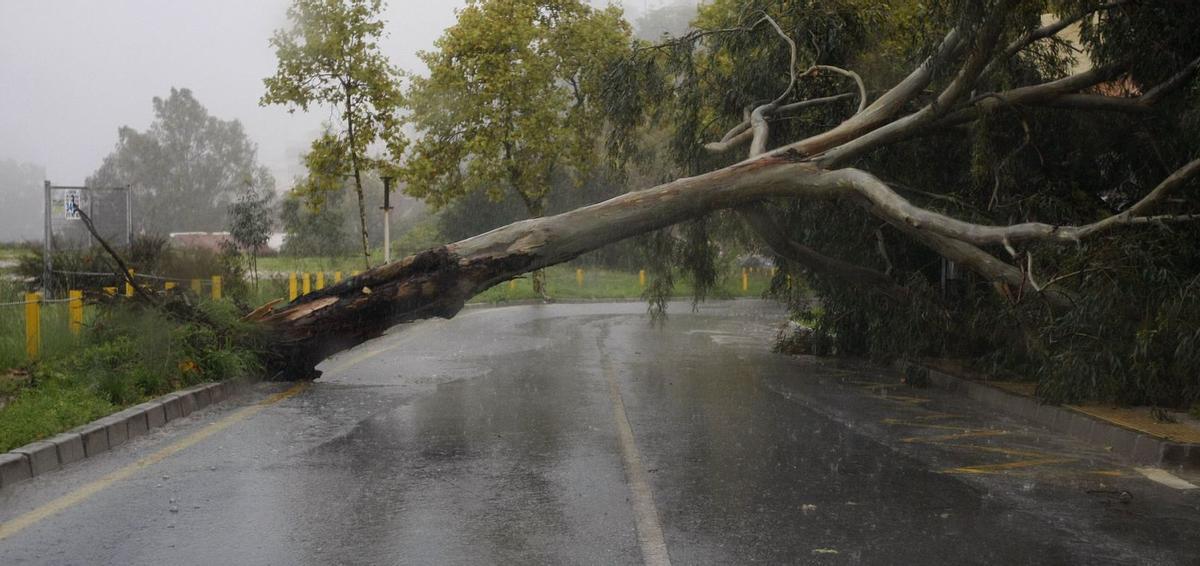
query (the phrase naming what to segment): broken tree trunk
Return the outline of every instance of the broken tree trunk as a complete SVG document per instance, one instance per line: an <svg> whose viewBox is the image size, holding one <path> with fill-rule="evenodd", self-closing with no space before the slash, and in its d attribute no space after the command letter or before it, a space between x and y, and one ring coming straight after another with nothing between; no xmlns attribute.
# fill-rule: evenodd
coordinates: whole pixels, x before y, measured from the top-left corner
<svg viewBox="0 0 1200 566"><path fill-rule="evenodd" d="M715 211L776 196L785 196L803 188L819 191L832 189L824 172L810 164L795 162L787 156L776 156L742 163L709 173L622 195L604 202L556 215L517 222L455 243L427 250L387 265L377 267L340 283L304 296L280 309L257 310L253 318L267 327L271 348L268 365L278 380L314 379L321 374L314 367L330 355L378 336L395 324L434 317L452 318L469 298L499 283L528 272L561 263L614 242Z"/></svg>

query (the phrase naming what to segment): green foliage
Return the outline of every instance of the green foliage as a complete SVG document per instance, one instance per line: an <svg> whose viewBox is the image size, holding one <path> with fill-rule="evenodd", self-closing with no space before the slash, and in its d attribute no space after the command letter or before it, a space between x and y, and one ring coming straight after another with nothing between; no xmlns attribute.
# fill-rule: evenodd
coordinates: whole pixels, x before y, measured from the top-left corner
<svg viewBox="0 0 1200 566"><path fill-rule="evenodd" d="M278 66L275 75L264 79L265 93L259 103L263 105L280 104L290 111L307 110L311 104L325 104L338 113L341 130L335 131L332 124L314 143L305 159L309 172L308 193L320 203L322 193L342 191L346 175L354 176L359 213L363 255L369 256L362 173L380 165L366 154L371 145L382 141L395 157L402 154L405 144L397 113L403 102L399 85L400 71L390 64L378 45L385 23L377 17L382 7L382 0L295 0L288 11L289 27L276 31L270 41L276 52Z"/></svg>
<svg viewBox="0 0 1200 566"><path fill-rule="evenodd" d="M5 391L8 402L0 411L0 450L6 450L87 422L124 407L176 389L204 382L255 376L260 372L259 356L263 341L258 328L240 321L238 310L227 302L200 302L199 307L206 322L185 322L154 309L146 309L135 304L122 304L109 308L94 305L88 308L98 313L87 322L82 336L75 338L59 326L45 337L59 336L70 342L68 347L47 349L43 359L30 368L31 379L18 388ZM8 324L0 326L0 335L5 334Z"/></svg>
<svg viewBox="0 0 1200 566"><path fill-rule="evenodd" d="M225 209L245 187L254 187L268 192L274 189L274 180L267 169L257 163L257 147L246 135L240 122L236 120L227 121L211 116L189 90L172 88L169 97L152 99L156 118L144 133L127 126L120 128L117 147L87 181L89 187L107 188L134 185L136 207L135 229L140 232L162 233L201 230L210 231L221 230L225 225Z"/></svg>
<svg viewBox="0 0 1200 566"><path fill-rule="evenodd" d="M345 254L351 247L348 236L344 229L345 218L340 209L342 198L341 193L327 193L323 203L315 205L306 204L305 197L294 192L284 194L281 204L281 220L286 236L282 251L283 254L293 256L333 256Z"/></svg>
<svg viewBox="0 0 1200 566"><path fill-rule="evenodd" d="M593 9L580 0L473 0L458 12L458 21L435 43L436 50L420 54L430 70L429 77L414 77L407 99L412 112L409 121L421 134L401 172L408 185L406 191L439 209L472 193L484 193L493 201L501 201L509 191L518 197L529 216L540 216L546 212L548 192L558 174L569 173L581 181L598 162L596 144L606 120L598 101L607 63L625 54L630 31L617 8Z"/></svg>
<svg viewBox="0 0 1200 566"><path fill-rule="evenodd" d="M229 209L230 221L230 234L236 245L249 254L250 269L256 282L258 277L257 259L261 249L267 245L273 227L272 202L275 194L268 192L260 194L249 187Z"/></svg>
<svg viewBox="0 0 1200 566"><path fill-rule="evenodd" d="M941 257L872 216L841 203L771 203L769 207L794 240L827 255L878 270L913 293L904 303L850 286L836 277L783 263L774 291L789 302L796 318L812 315L813 303L781 286L787 274L803 278L822 299L810 345L818 352L879 358L937 356L972 359L980 369L1037 377L1041 396L1055 402L1092 398L1184 408L1200 400L1200 383L1193 368L1200 367L1200 287L1200 252L1194 225L1142 226L1076 245L1017 246L1013 257L1001 248L987 250L1028 271L1042 284L1054 281L1075 296L1076 306L1067 313L1051 311L1030 288L999 288L968 273L944 282ZM952 25L978 21L985 3L912 1L718 0L701 6L692 33L657 47L644 46L614 67L604 99L614 127L608 148L617 158L634 156L646 122L670 132L673 162L684 172L702 172L743 159L746 154L706 155L700 149L743 120L746 109L774 98L787 87L788 49L769 26L745 27L768 13L798 45L799 65L828 64L860 71L873 93L894 84L927 55ZM930 134L883 148L853 164L886 180L914 204L979 223L1001 225L1030 219L1061 224L1086 223L1122 210L1195 154L1200 142L1200 80L1192 83L1145 115L1002 107L969 126ZM1193 32L1200 19L1200 4L1130 3L1085 20L1080 35L1083 55L1061 40L1044 40L999 66L976 87L979 93L1062 78L1088 57L1100 64L1130 61L1131 75L1104 86L1106 93L1138 95L1200 56ZM826 131L852 114L855 102L819 106L772 122L769 147ZM1004 21L1001 46L1041 24L1041 14L1072 14L1098 1L1022 2ZM802 76L788 102L853 91L841 76ZM674 230L674 244L653 239L650 248L667 266L704 267L706 255L675 252L690 230ZM718 215L712 221L722 253L737 248L764 249L732 228ZM1199 203L1194 191L1181 191L1165 212L1194 211ZM952 78L956 64L937 71L928 91L937 92Z"/></svg>
<svg viewBox="0 0 1200 566"><path fill-rule="evenodd" d="M178 249L170 246L166 237L149 234L136 236L128 248L118 247L117 252L122 255L126 265L142 276L158 276L184 280L195 279L207 280L213 275L220 275L226 283L226 290L233 292L238 290L245 271L236 249L231 252L216 252L205 249ZM119 268L104 249L97 247L92 249L55 251L52 257L55 270L52 287L62 293L69 289L100 291L102 287L114 286L121 287L125 282L119 275ZM15 272L19 276L30 281L29 288L36 289L42 286L43 266L41 249L28 248L19 257ZM163 284L161 280L146 278L138 280L143 284L157 286Z"/></svg>

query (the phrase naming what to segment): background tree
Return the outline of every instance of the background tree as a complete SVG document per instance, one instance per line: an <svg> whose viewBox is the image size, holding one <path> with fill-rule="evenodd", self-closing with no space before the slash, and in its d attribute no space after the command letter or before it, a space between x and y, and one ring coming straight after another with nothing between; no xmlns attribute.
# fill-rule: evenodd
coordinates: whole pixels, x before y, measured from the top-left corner
<svg viewBox="0 0 1200 566"><path fill-rule="evenodd" d="M43 219L30 211L41 211L44 202L42 194L45 177L45 170L42 166L3 159L0 163L0 197L5 204L0 209L0 242L10 242L41 239L43 232Z"/></svg>
<svg viewBox="0 0 1200 566"><path fill-rule="evenodd" d="M458 12L458 20L435 44L435 51L420 53L430 70L429 77L414 77L407 98L411 113L409 121L420 133L402 170L408 192L437 208L479 191L495 202L509 194L517 196L529 217L540 217L547 211L547 195L557 175L568 174L581 181L602 159L599 144L606 118L597 100L607 63L625 54L630 31L617 8L594 9L579 0L473 0ZM540 271L534 277L535 290L545 295Z"/></svg>
<svg viewBox="0 0 1200 566"><path fill-rule="evenodd" d="M281 252L287 255L307 257L332 257L339 256L353 250L354 246L346 229L346 219L343 208L343 193L331 193L321 205L312 205L304 194L294 191L289 191L283 195L280 206L280 221L285 234L285 239Z"/></svg>
<svg viewBox="0 0 1200 566"><path fill-rule="evenodd" d="M276 52L278 67L274 76L264 79L266 91L260 101L261 105L278 104L288 107L289 111L306 110L314 103L329 105L340 117L340 130L329 130L314 142L306 161L314 189L326 191L340 190L347 175L353 178L358 207L364 265L371 267L362 173L377 166L376 161L368 156L369 147L382 140L397 154L404 148L396 113L401 103L400 74L381 52L377 42L383 33L384 23L378 16L382 6L381 0L295 0L287 12L290 27L276 31L270 41Z"/></svg>
<svg viewBox="0 0 1200 566"><path fill-rule="evenodd" d="M180 231L215 231L225 228L227 209L243 186L251 185L267 191L273 190L274 180L269 171L257 163L257 147L246 135L240 122L236 120L225 121L211 116L189 90L172 88L168 98L153 98L155 119L144 133L127 126L119 128L117 147L86 182L88 186L104 188L132 185L134 189L134 224L137 231L161 233Z"/></svg>
<svg viewBox="0 0 1200 566"><path fill-rule="evenodd" d="M274 214L273 206L274 194L270 192L261 192L248 185L229 209L230 223L229 231L232 238L242 251L248 254L251 271L256 286L258 282L257 259L261 249L267 245L274 224L273 220Z"/></svg>

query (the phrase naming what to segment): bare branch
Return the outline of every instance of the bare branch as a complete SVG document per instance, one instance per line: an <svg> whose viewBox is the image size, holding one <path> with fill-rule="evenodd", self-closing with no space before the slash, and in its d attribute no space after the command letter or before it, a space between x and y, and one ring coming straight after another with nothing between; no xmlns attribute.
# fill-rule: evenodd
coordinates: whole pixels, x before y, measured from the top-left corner
<svg viewBox="0 0 1200 566"><path fill-rule="evenodd" d="M1073 242L1119 226L1149 223L1151 219L1143 218L1144 212L1155 206L1170 192L1183 184L1200 171L1200 158L1176 170L1145 197L1127 210L1094 223L1077 226L1059 226L1034 222L1004 226L982 225L963 221L913 205L873 175L857 169L843 169L829 173L840 178L833 183L852 191L861 198L872 213L890 222L898 222L915 230L932 232L947 237L978 245L996 244L1003 245L1032 240ZM1154 221L1171 221L1194 218L1198 215L1163 216Z"/></svg>
<svg viewBox="0 0 1200 566"><path fill-rule="evenodd" d="M864 82L859 74L853 71L830 65L814 65L807 70L803 75L815 75L817 71L824 70L845 76L854 80L858 89L859 95L859 104L855 114L861 113L867 107L868 99L867 91Z"/></svg>
<svg viewBox="0 0 1200 566"><path fill-rule="evenodd" d="M1137 97L1120 97L1092 94L1068 94L1057 97L1049 101L1048 105L1067 108L1115 111L1126 112L1145 112L1151 110L1154 105L1164 97L1182 86L1200 70L1200 57L1193 60L1176 74Z"/></svg>
<svg viewBox="0 0 1200 566"><path fill-rule="evenodd" d="M790 154L805 157L820 153L859 137L888 123L902 110L907 103L918 96L931 82L934 70L956 55L965 42L963 35L955 28L945 36L937 50L901 81L858 113L830 130L778 148L770 153L776 156Z"/></svg>
<svg viewBox="0 0 1200 566"><path fill-rule="evenodd" d="M1117 74L1121 67L1109 66L1088 71L1045 83L1017 88L999 93L987 93L974 97L966 106L938 118L940 111L933 105L854 138L828 150L817 160L822 167L831 168L839 167L876 148L906 138L973 121L1002 105L1044 105L1067 94L1105 82Z"/></svg>
<svg viewBox="0 0 1200 566"><path fill-rule="evenodd" d="M734 148L752 139L754 132L750 131L751 123L749 117L730 130L720 142L711 142L703 146L708 152L721 153ZM818 105L837 102L853 97L854 93L844 93L836 95L800 101L779 106L775 108L771 115L778 115Z"/></svg>

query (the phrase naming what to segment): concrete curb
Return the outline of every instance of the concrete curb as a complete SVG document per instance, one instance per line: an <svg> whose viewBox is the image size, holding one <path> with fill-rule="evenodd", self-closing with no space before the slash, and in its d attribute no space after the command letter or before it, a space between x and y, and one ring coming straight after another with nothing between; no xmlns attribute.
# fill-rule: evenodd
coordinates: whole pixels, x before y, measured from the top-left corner
<svg viewBox="0 0 1200 566"><path fill-rule="evenodd" d="M228 399L246 387L249 382L242 380L203 384L168 394L153 400L131 407L47 439L34 442L0 455L0 489L108 451L167 423L210 405Z"/></svg>
<svg viewBox="0 0 1200 566"><path fill-rule="evenodd" d="M898 361L893 366L903 373L914 371L926 371L931 384L946 390L957 392L992 408L1036 423L1051 430L1066 434L1091 445L1109 450L1114 454L1134 464L1200 470L1200 444L1180 443L1122 426L1067 407L1042 404L1036 399L1012 393L988 384L965 379L918 363Z"/></svg>

